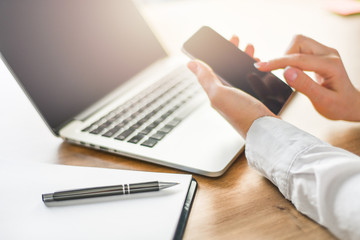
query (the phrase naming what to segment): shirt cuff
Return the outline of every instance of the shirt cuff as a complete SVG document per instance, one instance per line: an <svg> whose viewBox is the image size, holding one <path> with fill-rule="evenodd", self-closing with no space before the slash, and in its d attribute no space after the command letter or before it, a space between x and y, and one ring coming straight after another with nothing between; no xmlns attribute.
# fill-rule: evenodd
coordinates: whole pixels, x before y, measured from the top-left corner
<svg viewBox="0 0 360 240"><path fill-rule="evenodd" d="M245 152L249 165L256 169L278 187L282 194L288 199L290 199L289 186L289 172L294 162L301 153L306 151L316 144L326 144L314 136L313 136L282 120L272 117L261 117L253 122L247 134Z"/></svg>

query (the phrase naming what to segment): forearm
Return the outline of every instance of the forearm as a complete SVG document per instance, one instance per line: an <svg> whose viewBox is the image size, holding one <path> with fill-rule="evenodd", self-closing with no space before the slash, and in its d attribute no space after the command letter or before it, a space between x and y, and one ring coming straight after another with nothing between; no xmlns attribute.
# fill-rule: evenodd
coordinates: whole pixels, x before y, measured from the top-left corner
<svg viewBox="0 0 360 240"><path fill-rule="evenodd" d="M256 168L266 177L275 184L286 198L292 201L298 210L326 227L337 236L343 239L360 239L360 232L357 226L360 222L360 173L360 159L355 155L338 148L333 147L306 133L280 120L272 118L260 118L254 122L248 133L246 151L246 155L250 165Z"/></svg>

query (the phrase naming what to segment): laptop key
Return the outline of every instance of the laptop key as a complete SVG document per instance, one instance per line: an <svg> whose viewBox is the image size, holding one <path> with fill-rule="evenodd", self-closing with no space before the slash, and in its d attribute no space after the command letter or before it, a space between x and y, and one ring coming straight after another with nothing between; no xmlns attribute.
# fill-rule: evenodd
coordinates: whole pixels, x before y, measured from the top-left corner
<svg viewBox="0 0 360 240"><path fill-rule="evenodd" d="M92 125L91 125L87 127L82 130L82 132L86 132L90 131L90 130L92 127Z"/></svg>
<svg viewBox="0 0 360 240"><path fill-rule="evenodd" d="M121 122L123 122L125 124L129 123L132 119L133 118L129 117L125 119Z"/></svg>
<svg viewBox="0 0 360 240"><path fill-rule="evenodd" d="M106 122L101 125L100 124L100 128L103 128L104 129L110 126L112 123L111 121L108 121Z"/></svg>
<svg viewBox="0 0 360 240"><path fill-rule="evenodd" d="M149 125L148 126L148 127L153 128L157 127L159 124L165 120L165 118L161 116L162 117L160 117L153 122Z"/></svg>
<svg viewBox="0 0 360 240"><path fill-rule="evenodd" d="M115 127L121 128L124 127L127 123L126 124L123 120L123 122L118 123Z"/></svg>
<svg viewBox="0 0 360 240"><path fill-rule="evenodd" d="M147 126L150 128L154 128L158 126L160 122L155 121L153 122L149 125Z"/></svg>
<svg viewBox="0 0 360 240"><path fill-rule="evenodd" d="M90 132L90 133L95 134L99 134L105 129L101 127L99 127L95 129Z"/></svg>
<svg viewBox="0 0 360 240"><path fill-rule="evenodd" d="M170 116L174 111L170 110L168 111L161 116L164 118L166 118Z"/></svg>
<svg viewBox="0 0 360 240"><path fill-rule="evenodd" d="M158 131L161 132L162 132L166 134L170 132L173 128L172 126L168 125L165 126Z"/></svg>
<svg viewBox="0 0 360 240"><path fill-rule="evenodd" d="M175 118L168 123L166 125L174 127L178 125L181 121L181 119L177 118Z"/></svg>
<svg viewBox="0 0 360 240"><path fill-rule="evenodd" d="M148 119L144 117L144 118L141 119L136 123L141 125L144 124L147 120L148 122Z"/></svg>
<svg viewBox="0 0 360 240"><path fill-rule="evenodd" d="M114 139L116 139L122 141L124 140L136 130L134 128L130 128L124 131L119 135Z"/></svg>
<svg viewBox="0 0 360 240"><path fill-rule="evenodd" d="M121 127L115 126L115 127L111 129L102 135L103 136L107 137L111 137L121 129Z"/></svg>
<svg viewBox="0 0 360 240"><path fill-rule="evenodd" d="M151 112L148 114L143 118L148 119L149 119L156 114L153 112Z"/></svg>
<svg viewBox="0 0 360 240"><path fill-rule="evenodd" d="M160 140L166 135L166 133L158 131L158 132L154 134L149 138L154 139L155 139L159 141Z"/></svg>
<svg viewBox="0 0 360 240"><path fill-rule="evenodd" d="M141 131L140 130L140 134L145 135L149 134L153 129L154 128L147 127Z"/></svg>
<svg viewBox="0 0 360 240"><path fill-rule="evenodd" d="M137 122L138 123L133 124L131 127L131 128L138 129L140 127L141 127L142 124L141 124Z"/></svg>
<svg viewBox="0 0 360 240"><path fill-rule="evenodd" d="M141 134L139 134L131 138L128 142L136 144L145 136Z"/></svg>
<svg viewBox="0 0 360 240"><path fill-rule="evenodd" d="M151 148L156 145L158 141L154 139L150 138L149 139L145 141L140 145L143 146L149 147Z"/></svg>
<svg viewBox="0 0 360 240"><path fill-rule="evenodd" d="M140 113L141 112L134 112L130 117L133 119L137 117Z"/></svg>

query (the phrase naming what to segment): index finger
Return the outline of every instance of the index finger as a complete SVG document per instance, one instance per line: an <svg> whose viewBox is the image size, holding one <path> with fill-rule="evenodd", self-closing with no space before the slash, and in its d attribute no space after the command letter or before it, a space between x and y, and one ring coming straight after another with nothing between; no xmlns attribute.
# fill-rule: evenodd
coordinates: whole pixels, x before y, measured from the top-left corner
<svg viewBox="0 0 360 240"><path fill-rule="evenodd" d="M253 64L261 71L271 71L277 69L284 68L290 66L298 68L305 71L313 71L323 76L327 76L329 73L329 68L333 63L327 58L323 56L304 54L292 54L290 55L286 55L283 57L274 59L267 62L260 62Z"/></svg>

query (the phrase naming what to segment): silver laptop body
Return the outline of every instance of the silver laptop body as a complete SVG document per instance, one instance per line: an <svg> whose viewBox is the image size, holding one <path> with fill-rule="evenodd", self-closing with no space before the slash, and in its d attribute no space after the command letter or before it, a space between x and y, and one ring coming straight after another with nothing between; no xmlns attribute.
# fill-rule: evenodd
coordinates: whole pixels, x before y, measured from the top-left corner
<svg viewBox="0 0 360 240"><path fill-rule="evenodd" d="M24 1L0 0L0 47L2 58L53 133L69 142L162 165L213 177L222 175L244 148L244 141L239 135L210 105L205 94L194 77L186 68L186 59L169 58L137 10L132 1L120 1L114 0L94 1L71 0L65 1L48 1L44 0Z"/></svg>

